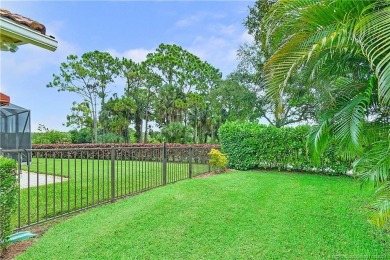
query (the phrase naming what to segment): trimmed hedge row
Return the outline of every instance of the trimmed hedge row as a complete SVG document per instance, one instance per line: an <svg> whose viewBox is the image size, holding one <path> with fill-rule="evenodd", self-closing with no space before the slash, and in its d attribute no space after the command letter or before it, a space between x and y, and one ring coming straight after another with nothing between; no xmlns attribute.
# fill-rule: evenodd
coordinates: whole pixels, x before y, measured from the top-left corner
<svg viewBox="0 0 390 260"><path fill-rule="evenodd" d="M123 147L161 147L164 145L161 143L106 143L99 143L95 144L89 143L76 144L62 143L56 144L33 144L32 147L34 149L58 149L89 148L100 148ZM166 143L166 147L185 147L208 148L216 148L217 150L221 146L217 144L190 144L170 143Z"/></svg>
<svg viewBox="0 0 390 260"><path fill-rule="evenodd" d="M6 158L0 156L0 258L5 249L9 244L9 236L12 234L13 228L11 224L11 217L13 213L16 209L17 204L17 194L18 188L16 176L16 163L14 160Z"/></svg>
<svg viewBox="0 0 390 260"><path fill-rule="evenodd" d="M321 164L316 166L312 161L306 151L306 143L307 137L310 127L306 126L278 128L271 126L260 125L257 123L250 123L228 122L221 126L219 130L219 135L222 147L222 151L228 155L229 163L230 168L245 170L259 168L270 169L318 172L328 174L343 174L349 169L351 169L351 162L343 160L336 156L334 147L330 146L325 152L321 160Z"/></svg>
<svg viewBox="0 0 390 260"><path fill-rule="evenodd" d="M162 144L122 143L105 143L103 144L47 144L33 145L32 149L42 149L46 151L34 151L32 156L41 157L56 158L97 159L111 159L111 147L115 148L116 157L119 159L124 159L150 161L159 161L162 157ZM192 147L192 155L195 161L204 161L209 158L208 154L212 148L216 149L220 149L220 145L203 144L191 145L168 143L167 145L167 151L168 161L173 162L178 162L185 161L189 155L190 147Z"/></svg>

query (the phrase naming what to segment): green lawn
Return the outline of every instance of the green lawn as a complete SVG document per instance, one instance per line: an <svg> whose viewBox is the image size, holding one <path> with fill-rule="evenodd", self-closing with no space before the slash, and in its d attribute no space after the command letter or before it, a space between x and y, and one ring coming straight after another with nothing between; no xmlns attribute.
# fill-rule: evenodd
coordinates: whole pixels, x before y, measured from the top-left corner
<svg viewBox="0 0 390 260"><path fill-rule="evenodd" d="M304 174L290 174L236 171L207 178L187 180L163 187L111 204L96 208L67 220L50 230L19 258L24 259L81 259L85 258L98 259L316 259L338 257L352 257L357 260L372 257L384 259L389 256L388 245L390 237L367 222L367 203L371 200L372 190L368 188L359 189L359 183L346 177L332 177Z"/></svg>
<svg viewBox="0 0 390 260"><path fill-rule="evenodd" d="M45 185L28 189L22 189L20 193L20 219L16 213L13 219L14 226L23 226L29 223L38 222L54 216L59 215L103 202L109 201L111 197L111 177L110 173L111 167L110 160L87 160L73 159L67 160L34 158L30 167L30 172L37 172L44 174L62 176L70 180L54 184ZM119 197L157 187L162 185L162 163L158 161L156 162L138 161L123 161L117 160L115 164L115 196ZM189 167L187 163L167 163L167 183L173 182L183 179L188 178L188 169ZM208 171L208 165L202 164L193 164L193 174L194 176ZM28 169L25 165L22 169L26 170Z"/></svg>

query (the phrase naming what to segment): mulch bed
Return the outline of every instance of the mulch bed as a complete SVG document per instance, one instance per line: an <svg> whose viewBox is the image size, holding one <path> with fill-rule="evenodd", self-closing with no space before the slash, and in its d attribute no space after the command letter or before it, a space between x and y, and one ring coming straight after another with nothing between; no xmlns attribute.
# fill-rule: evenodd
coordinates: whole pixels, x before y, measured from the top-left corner
<svg viewBox="0 0 390 260"><path fill-rule="evenodd" d="M21 254L25 251L31 246L51 228L60 222L61 222L70 217L70 216L62 218L45 223L39 225L33 226L23 231L27 231L27 230L36 235L36 237L32 238L22 241L14 243L13 243L7 248L6 253L2 255L0 251L0 259L8 260L13 259L17 256Z"/></svg>
<svg viewBox="0 0 390 260"><path fill-rule="evenodd" d="M214 172L211 172L199 175L194 177L195 178L206 178L211 176L220 174L224 174L228 173L232 171L231 169L227 169L223 172L218 173Z"/></svg>
<svg viewBox="0 0 390 260"><path fill-rule="evenodd" d="M0 259L4 259L7 260L12 259L27 250L30 246L34 244L37 239L43 235L43 234L50 228L44 225L38 225L40 226L35 226L30 228L29 231L36 235L36 237L22 241L14 243L11 244L6 250L5 254L0 254Z"/></svg>

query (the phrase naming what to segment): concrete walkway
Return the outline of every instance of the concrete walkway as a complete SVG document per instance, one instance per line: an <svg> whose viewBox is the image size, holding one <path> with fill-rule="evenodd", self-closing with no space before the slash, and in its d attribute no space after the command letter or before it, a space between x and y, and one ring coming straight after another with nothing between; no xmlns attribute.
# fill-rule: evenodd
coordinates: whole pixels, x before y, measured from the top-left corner
<svg viewBox="0 0 390 260"><path fill-rule="evenodd" d="M32 172L30 172L30 179L28 182L28 172L24 171L21 171L23 172L19 175L20 179L20 187L21 189L28 188L29 183L31 187L37 187L39 182L39 186L44 185L46 185L46 175L44 174L39 174ZM50 184L57 183L61 182L61 177L47 174L47 184ZM62 177L62 182L68 181L68 179L64 177Z"/></svg>

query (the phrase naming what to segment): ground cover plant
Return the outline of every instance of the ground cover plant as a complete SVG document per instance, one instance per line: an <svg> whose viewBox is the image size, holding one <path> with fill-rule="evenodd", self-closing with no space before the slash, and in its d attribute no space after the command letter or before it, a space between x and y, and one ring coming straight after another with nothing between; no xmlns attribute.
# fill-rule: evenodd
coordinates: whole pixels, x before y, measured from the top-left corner
<svg viewBox="0 0 390 260"><path fill-rule="evenodd" d="M102 259L136 259L265 259L316 259L348 256L362 259L371 257L384 258L388 256L389 235L367 222L365 205L371 200L372 189L368 187L360 189L359 184L350 178L303 174L250 171L244 172L234 171L229 173L216 175L206 178L187 180L163 187L111 204L88 211L64 222L56 226L48 232L18 259L81 259L85 258Z"/></svg>
<svg viewBox="0 0 390 260"><path fill-rule="evenodd" d="M70 212L79 209L110 201L111 197L111 161L106 159L99 160L83 159L70 159L34 158L30 167L23 166L23 170L28 170L46 175L53 175L62 177L61 181L54 184L45 185L45 181L38 187L32 187L20 190L20 214L14 214L13 219L13 226L23 226L27 224L42 221L48 218ZM115 198L125 196L129 194L144 191L159 186L163 185L162 172L162 163L158 161L151 162L147 161L129 160L116 160L114 165L115 171ZM170 183L190 177L188 163L167 163L167 177L166 182ZM195 176L201 173L208 172L208 165L192 163L192 174Z"/></svg>

